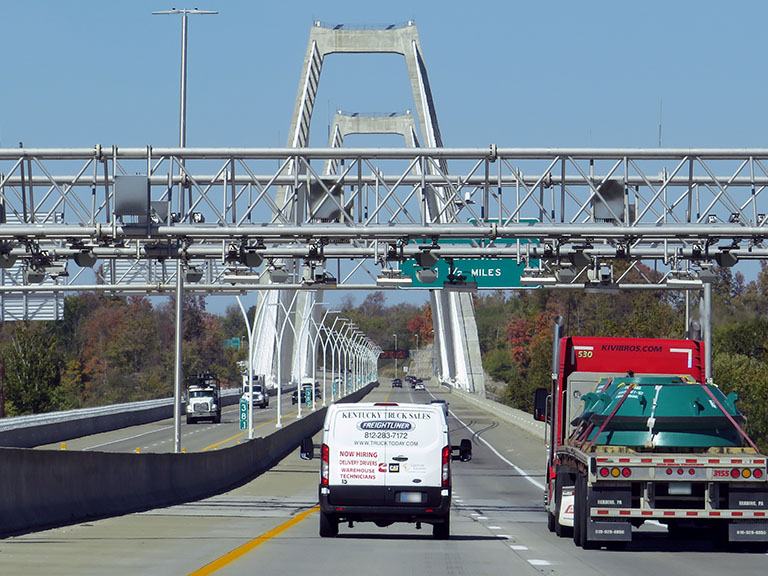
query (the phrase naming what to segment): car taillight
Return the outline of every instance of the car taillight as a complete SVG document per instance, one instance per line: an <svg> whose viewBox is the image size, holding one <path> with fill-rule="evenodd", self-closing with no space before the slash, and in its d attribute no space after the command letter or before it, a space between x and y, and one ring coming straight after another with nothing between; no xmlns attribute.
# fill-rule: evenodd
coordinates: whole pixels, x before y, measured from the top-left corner
<svg viewBox="0 0 768 576"><path fill-rule="evenodd" d="M329 448L327 444L323 444L321 450L321 484L324 486L328 486L329 482Z"/></svg>
<svg viewBox="0 0 768 576"><path fill-rule="evenodd" d="M450 446L445 446L442 450L442 487L448 487L450 478L450 463L451 451Z"/></svg>
<svg viewBox="0 0 768 576"><path fill-rule="evenodd" d="M760 469L755 469L753 475L754 478L762 478L763 476L763 471Z"/></svg>

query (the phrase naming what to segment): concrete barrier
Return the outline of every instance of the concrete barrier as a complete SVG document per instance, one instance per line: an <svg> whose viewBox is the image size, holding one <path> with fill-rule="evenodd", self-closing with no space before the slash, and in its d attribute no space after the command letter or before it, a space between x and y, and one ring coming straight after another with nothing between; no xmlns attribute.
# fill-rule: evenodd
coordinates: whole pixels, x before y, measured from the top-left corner
<svg viewBox="0 0 768 576"><path fill-rule="evenodd" d="M477 395L469 394L453 387L450 392L457 395L471 403L503 420L524 430L538 438L544 439L545 427L544 423L534 420L532 415L528 413L488 399L478 397Z"/></svg>
<svg viewBox="0 0 768 576"><path fill-rule="evenodd" d="M113 453L35 450L12 448L0 448L0 536L28 532L44 528L171 505L212 496L243 484L269 469L298 447L304 437L313 435L321 429L327 408L322 408L268 435L232 447L210 452L157 454ZM339 401L344 402L357 402L379 384L372 383Z"/></svg>

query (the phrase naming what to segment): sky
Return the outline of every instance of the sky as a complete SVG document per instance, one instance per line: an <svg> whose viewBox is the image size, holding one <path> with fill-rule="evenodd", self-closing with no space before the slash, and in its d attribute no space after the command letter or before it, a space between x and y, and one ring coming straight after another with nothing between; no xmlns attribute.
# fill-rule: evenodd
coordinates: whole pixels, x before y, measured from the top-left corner
<svg viewBox="0 0 768 576"><path fill-rule="evenodd" d="M120 1L2 0L2 79L0 91L0 147L24 147L173 146L178 144L181 16L152 15L153 11L188 8L219 11L218 15L189 17L187 145L206 147L279 147L285 146L311 22L379 25L416 21L445 147L614 147L725 148L766 147L764 56L768 2L696 0L625 2L603 0L515 2L390 1L384 2L294 0L279 2L237 1ZM329 121L334 111L391 112L414 107L403 59L394 55L332 55L324 64L311 130L311 145L326 146ZM403 298L424 302L427 293L410 293ZM385 140L370 145L399 145ZM365 293L352 294L359 303Z"/></svg>

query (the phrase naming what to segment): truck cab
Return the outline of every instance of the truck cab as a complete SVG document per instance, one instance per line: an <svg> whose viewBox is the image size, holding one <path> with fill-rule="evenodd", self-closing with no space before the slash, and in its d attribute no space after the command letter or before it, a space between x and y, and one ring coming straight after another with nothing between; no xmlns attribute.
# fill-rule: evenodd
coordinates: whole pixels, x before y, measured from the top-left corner
<svg viewBox="0 0 768 576"><path fill-rule="evenodd" d="M220 381L213 373L205 372L196 375L189 379L187 389L186 418L187 424L193 424L201 420L210 420L214 423L220 423L221 419Z"/></svg>

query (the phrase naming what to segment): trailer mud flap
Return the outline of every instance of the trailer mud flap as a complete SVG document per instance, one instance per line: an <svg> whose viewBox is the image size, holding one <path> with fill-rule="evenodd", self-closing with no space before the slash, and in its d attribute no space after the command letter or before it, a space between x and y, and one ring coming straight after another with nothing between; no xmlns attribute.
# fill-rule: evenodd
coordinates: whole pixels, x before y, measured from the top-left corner
<svg viewBox="0 0 768 576"><path fill-rule="evenodd" d="M729 525L729 542L768 542L768 522L734 522Z"/></svg>
<svg viewBox="0 0 768 576"><path fill-rule="evenodd" d="M591 520L587 522L587 536L590 541L625 541L629 542L632 538L631 533L632 528L630 522L611 522L593 521Z"/></svg>

